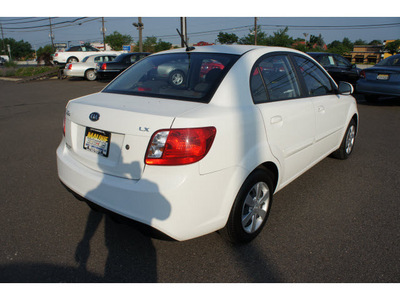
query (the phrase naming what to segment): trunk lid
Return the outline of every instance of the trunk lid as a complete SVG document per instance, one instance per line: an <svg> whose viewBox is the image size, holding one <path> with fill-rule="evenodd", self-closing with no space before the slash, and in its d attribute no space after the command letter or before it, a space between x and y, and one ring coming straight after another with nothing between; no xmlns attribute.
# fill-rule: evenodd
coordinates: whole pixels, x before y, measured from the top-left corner
<svg viewBox="0 0 400 300"><path fill-rule="evenodd" d="M68 149L73 157L82 164L94 170L111 175L136 180L140 179L144 168L144 159L149 141L153 133L160 129L167 129L171 127L176 117L199 106L204 104L174 100L142 97L109 93L97 93L73 100L68 103L66 110L66 133L65 137Z"/></svg>

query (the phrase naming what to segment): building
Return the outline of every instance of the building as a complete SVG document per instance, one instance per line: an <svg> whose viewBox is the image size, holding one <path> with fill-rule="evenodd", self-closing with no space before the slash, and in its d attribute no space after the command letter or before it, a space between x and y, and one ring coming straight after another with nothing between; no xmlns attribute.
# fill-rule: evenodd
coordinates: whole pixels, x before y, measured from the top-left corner
<svg viewBox="0 0 400 300"><path fill-rule="evenodd" d="M396 41L394 40L384 40L383 44L377 45L354 45L353 50L350 54L351 54L351 62L358 64L375 64L388 57L392 55L387 51L385 51L385 46L389 43ZM350 59L350 57L347 58Z"/></svg>
<svg viewBox="0 0 400 300"><path fill-rule="evenodd" d="M351 63L360 64L375 64L379 62L382 58L383 50L383 45L354 45L353 50L350 54L351 54Z"/></svg>

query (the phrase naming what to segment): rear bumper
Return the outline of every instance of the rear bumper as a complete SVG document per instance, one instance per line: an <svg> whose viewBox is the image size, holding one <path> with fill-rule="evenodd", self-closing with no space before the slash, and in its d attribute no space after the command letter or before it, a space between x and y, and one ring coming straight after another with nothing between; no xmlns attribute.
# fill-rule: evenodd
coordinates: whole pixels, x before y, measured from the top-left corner
<svg viewBox="0 0 400 300"><path fill-rule="evenodd" d="M357 93L365 94L378 95L399 96L400 96L400 86L398 83L394 83L386 82L388 83L369 81L364 80L360 80L357 82L356 89Z"/></svg>
<svg viewBox="0 0 400 300"><path fill-rule="evenodd" d="M65 76L70 77L84 77L84 73L83 75L82 72L78 71L68 70L69 69L64 69L64 71L63 71Z"/></svg>
<svg viewBox="0 0 400 300"><path fill-rule="evenodd" d="M63 140L57 150L57 165L59 178L67 187L80 196L106 209L133 220L146 224L179 241L190 239L219 230L226 224L235 196L241 185L244 172L239 168L231 168L204 175L199 174L198 164L172 167L146 166L141 179L137 181L104 174L93 170L83 165L72 158Z"/></svg>
<svg viewBox="0 0 400 300"><path fill-rule="evenodd" d="M115 77L121 73L122 72L116 71L111 71L113 70L107 71L100 70L102 71L96 70L96 72L97 78L102 79L111 79Z"/></svg>

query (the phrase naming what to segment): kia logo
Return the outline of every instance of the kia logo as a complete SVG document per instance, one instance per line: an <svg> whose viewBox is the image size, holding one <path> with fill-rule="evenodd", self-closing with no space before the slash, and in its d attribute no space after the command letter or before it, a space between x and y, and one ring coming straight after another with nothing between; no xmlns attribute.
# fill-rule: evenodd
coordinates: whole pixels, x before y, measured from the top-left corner
<svg viewBox="0 0 400 300"><path fill-rule="evenodd" d="M100 114L96 112L94 112L89 115L89 119L94 122L99 120L100 116Z"/></svg>

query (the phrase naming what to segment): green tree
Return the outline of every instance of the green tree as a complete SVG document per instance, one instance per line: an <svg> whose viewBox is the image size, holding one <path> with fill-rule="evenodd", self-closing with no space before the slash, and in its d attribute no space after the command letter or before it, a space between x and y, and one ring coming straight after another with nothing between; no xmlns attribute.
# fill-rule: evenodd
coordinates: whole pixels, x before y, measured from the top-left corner
<svg viewBox="0 0 400 300"><path fill-rule="evenodd" d="M239 39L237 35L233 33L229 34L231 33L223 32L219 32L217 39L220 44L228 44L228 45L232 44L237 43Z"/></svg>
<svg viewBox="0 0 400 300"><path fill-rule="evenodd" d="M390 53L390 54L394 55L394 54L399 52L400 48L400 39L399 39L392 42L386 44L384 49Z"/></svg>
<svg viewBox="0 0 400 300"><path fill-rule="evenodd" d="M281 29L276 32L273 33L273 36L271 36L267 39L268 45L272 46L289 47L293 44L294 39L290 37L287 33L289 30L288 26L287 28L286 26L285 29Z"/></svg>
<svg viewBox="0 0 400 300"><path fill-rule="evenodd" d="M155 52L158 52L171 49L172 47L172 43L167 42L163 41L160 38L159 40L155 46Z"/></svg>
<svg viewBox="0 0 400 300"><path fill-rule="evenodd" d="M145 52L149 52L153 53L165 50L167 50L171 49L172 45L171 43L163 41L160 38L157 42L157 38L154 36L150 36L152 37L146 37L144 41L143 42L143 51ZM139 46L138 44L134 47L134 51L137 52L139 51Z"/></svg>
<svg viewBox="0 0 400 300"><path fill-rule="evenodd" d="M133 42L133 38L129 35L123 35L120 33L116 31L113 32L113 33L105 37L105 42L109 45L110 45L112 49L117 50L117 51L122 50L122 46L131 44Z"/></svg>
<svg viewBox="0 0 400 300"><path fill-rule="evenodd" d="M335 53L341 55L351 52L353 49L353 43L346 37L341 41L335 40L327 46L329 52Z"/></svg>
<svg viewBox="0 0 400 300"><path fill-rule="evenodd" d="M382 41L380 40L374 40L370 42L369 45L382 45Z"/></svg>
<svg viewBox="0 0 400 300"><path fill-rule="evenodd" d="M355 41L354 44L355 45L367 45L368 44L365 40L359 39Z"/></svg>
<svg viewBox="0 0 400 300"><path fill-rule="evenodd" d="M33 57L34 52L30 43L28 42L24 42L23 40L17 41L15 39L11 38L5 38L4 41L0 39L0 45L3 45L3 41L5 45L10 45L11 55L12 59L21 60L19 59L29 58Z"/></svg>
<svg viewBox="0 0 400 300"><path fill-rule="evenodd" d="M322 48L323 48L325 44L324 39L323 39L321 34L320 34L317 36L311 35L310 38L309 42L312 46L317 45L317 47Z"/></svg>
<svg viewBox="0 0 400 300"><path fill-rule="evenodd" d="M43 47L40 47L37 51L37 63L40 64L43 60L45 64L46 65L48 66L53 64L51 62L52 58L52 55L54 52L52 45L47 45Z"/></svg>
<svg viewBox="0 0 400 300"><path fill-rule="evenodd" d="M238 44L247 45L254 45L255 43L255 29L253 26L253 28L248 31L250 31L248 35L239 39ZM261 30L261 26L257 26L257 45L267 45L268 43L268 37L266 33L262 31Z"/></svg>
<svg viewBox="0 0 400 300"><path fill-rule="evenodd" d="M346 37L342 40L342 42L343 46L348 49L350 49L347 51L352 51L354 47L354 43L352 43L350 39Z"/></svg>

